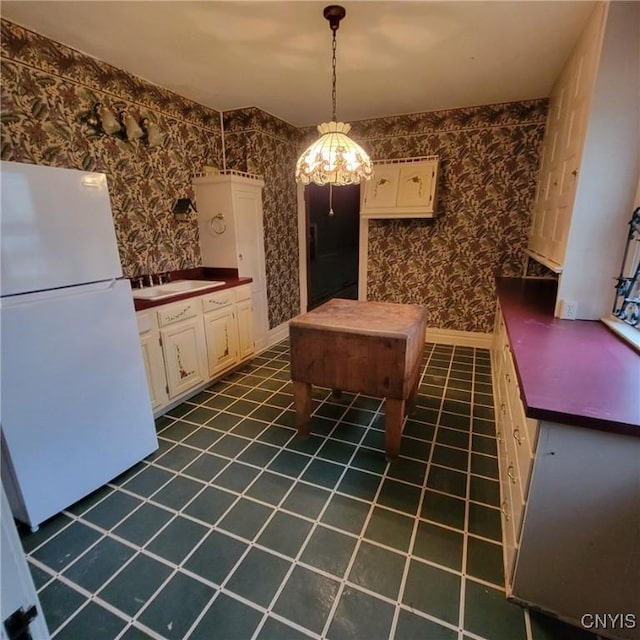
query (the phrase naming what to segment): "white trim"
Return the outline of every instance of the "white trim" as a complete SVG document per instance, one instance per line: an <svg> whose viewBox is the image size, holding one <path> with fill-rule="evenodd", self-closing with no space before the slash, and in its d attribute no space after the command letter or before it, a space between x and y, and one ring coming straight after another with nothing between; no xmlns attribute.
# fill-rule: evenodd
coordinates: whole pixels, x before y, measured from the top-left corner
<svg viewBox="0 0 640 640"><path fill-rule="evenodd" d="M442 329L430 328L426 328L425 342L459 346L469 346L479 348L491 348L494 337L492 333L485 333ZM270 330L267 339L267 349L289 337L289 320L276 327Z"/></svg>
<svg viewBox="0 0 640 640"><path fill-rule="evenodd" d="M297 188L298 231L299 259L299 286L300 308L300 313L306 313L308 306L307 275L307 254L306 231L305 189L305 185L298 183Z"/></svg>
<svg viewBox="0 0 640 640"><path fill-rule="evenodd" d="M263 350L265 350L289 337L289 321L285 321L285 322L274 328L269 331L267 336L266 345Z"/></svg>
<svg viewBox="0 0 640 640"><path fill-rule="evenodd" d="M368 240L369 220L361 216L360 218L359 231L359 248L358 271L358 300L365 301L367 300L367 282L368 260Z"/></svg>
<svg viewBox="0 0 640 640"><path fill-rule="evenodd" d="M226 150L225 145L224 122L223 113L224 112L220 111L220 124L221 136L222 150L223 170L226 170Z"/></svg>
<svg viewBox="0 0 640 640"><path fill-rule="evenodd" d="M474 347L479 348L491 348L493 340L493 333L486 333L463 331L432 328L427 327L425 340L426 342L449 345Z"/></svg>
<svg viewBox="0 0 640 640"><path fill-rule="evenodd" d="M525 250L525 254L532 258L553 272L557 274L561 274L563 270L563 266L548 258L528 248Z"/></svg>
<svg viewBox="0 0 640 640"><path fill-rule="evenodd" d="M609 329L634 348L640 352L640 331L637 329L612 316L610 316L601 318L601 320Z"/></svg>

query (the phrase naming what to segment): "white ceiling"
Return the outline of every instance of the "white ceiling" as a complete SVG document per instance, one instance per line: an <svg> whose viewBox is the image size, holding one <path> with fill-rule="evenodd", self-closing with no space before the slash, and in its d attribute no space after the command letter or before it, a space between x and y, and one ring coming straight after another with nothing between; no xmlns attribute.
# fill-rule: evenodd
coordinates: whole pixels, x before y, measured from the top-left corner
<svg viewBox="0 0 640 640"><path fill-rule="evenodd" d="M328 1L220 1L162 0L132 1L2 0L1 16L219 111L254 105L300 127L331 119L331 32L322 12ZM347 14L337 34L337 118L349 121L381 116L547 97L553 83L587 19L594 3L571 0L409 1L343 1Z"/></svg>

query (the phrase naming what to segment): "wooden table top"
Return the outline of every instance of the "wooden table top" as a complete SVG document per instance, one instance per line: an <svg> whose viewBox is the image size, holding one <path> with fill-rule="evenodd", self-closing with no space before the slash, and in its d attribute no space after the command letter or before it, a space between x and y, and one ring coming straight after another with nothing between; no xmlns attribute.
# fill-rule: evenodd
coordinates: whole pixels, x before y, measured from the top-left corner
<svg viewBox="0 0 640 640"><path fill-rule="evenodd" d="M313 329L332 330L349 333L357 333L361 335L400 337L410 335L420 323L426 321L426 310L420 305L365 301L359 301L334 298L313 310L296 317L290 321L290 326Z"/></svg>

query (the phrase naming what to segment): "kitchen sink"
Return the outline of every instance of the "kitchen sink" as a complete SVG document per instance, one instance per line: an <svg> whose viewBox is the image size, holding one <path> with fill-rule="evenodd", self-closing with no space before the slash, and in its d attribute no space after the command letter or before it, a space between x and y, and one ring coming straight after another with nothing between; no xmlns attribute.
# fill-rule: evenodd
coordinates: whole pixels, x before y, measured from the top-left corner
<svg viewBox="0 0 640 640"><path fill-rule="evenodd" d="M148 300L155 300L177 295L177 294L215 287L226 284L224 281L186 280L178 280L160 285L133 290L133 296L135 299Z"/></svg>

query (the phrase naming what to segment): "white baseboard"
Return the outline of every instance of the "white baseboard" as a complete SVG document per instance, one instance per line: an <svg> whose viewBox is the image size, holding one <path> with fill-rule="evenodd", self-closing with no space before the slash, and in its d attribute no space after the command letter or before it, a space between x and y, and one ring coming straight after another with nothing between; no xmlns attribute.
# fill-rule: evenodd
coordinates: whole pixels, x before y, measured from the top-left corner
<svg viewBox="0 0 640 640"><path fill-rule="evenodd" d="M467 346L479 348L490 348L493 340L493 334L489 333L484 333L441 329L427 328L425 338L426 342L459 346ZM289 320L276 327L270 330L267 336L266 345L262 350L266 349L289 337Z"/></svg>
<svg viewBox="0 0 640 640"><path fill-rule="evenodd" d="M489 333L472 332L431 328L426 328L426 342L449 345L462 346L466 346L478 348L490 348L493 340L493 334Z"/></svg>

